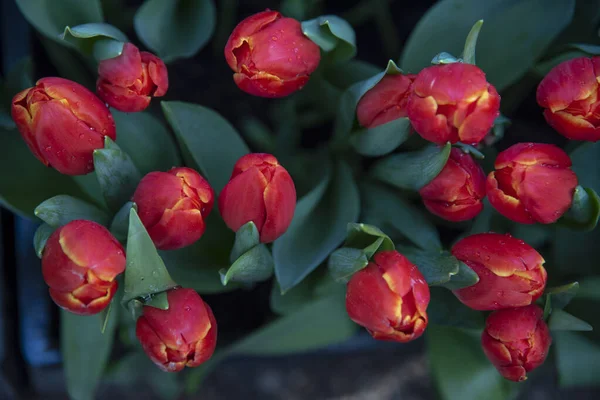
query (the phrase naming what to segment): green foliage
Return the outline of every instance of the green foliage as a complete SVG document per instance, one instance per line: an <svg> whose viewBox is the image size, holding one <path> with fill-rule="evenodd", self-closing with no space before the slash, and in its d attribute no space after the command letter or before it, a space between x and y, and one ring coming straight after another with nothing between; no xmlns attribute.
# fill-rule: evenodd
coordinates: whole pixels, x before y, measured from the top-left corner
<svg viewBox="0 0 600 400"><path fill-rule="evenodd" d="M302 27L303 33L320 47L327 55L331 62L343 62L353 57L356 53L355 34L353 29L349 23L338 16L332 15L326 15L307 21L302 22Z"/></svg>
<svg viewBox="0 0 600 400"><path fill-rule="evenodd" d="M100 209L93 205L79 199L65 195L58 195L46 200L36 207L34 211L34 215L55 229L74 220L80 220L82 219L94 221L102 225L107 226L110 221L110 217L105 211Z"/></svg>
<svg viewBox="0 0 600 400"><path fill-rule="evenodd" d="M83 54L87 56L94 56L97 61L100 61L119 56L122 52L124 42L129 42L128 38L119 30L113 26L105 23L89 23L71 27L66 26L60 38L77 49Z"/></svg>

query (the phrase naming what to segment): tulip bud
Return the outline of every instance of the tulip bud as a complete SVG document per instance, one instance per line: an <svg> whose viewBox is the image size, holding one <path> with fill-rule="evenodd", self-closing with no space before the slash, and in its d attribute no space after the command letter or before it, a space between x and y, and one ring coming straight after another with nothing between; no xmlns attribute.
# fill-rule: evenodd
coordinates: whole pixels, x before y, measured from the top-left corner
<svg viewBox="0 0 600 400"><path fill-rule="evenodd" d="M599 98L600 78L600 57L581 57L562 62L550 71L539 84L536 95L538 104L544 108L544 116L548 124L564 136L570 139L577 140L596 141L600 140Z"/></svg>
<svg viewBox="0 0 600 400"><path fill-rule="evenodd" d="M130 43L125 43L122 52L119 56L101 61L98 66L97 95L110 106L124 112L137 112L146 109L149 105L152 97L161 97L165 95L168 89L168 73L164 62L156 56L147 52L140 52L136 46Z"/></svg>
<svg viewBox="0 0 600 400"><path fill-rule="evenodd" d="M157 248L163 250L170 250L182 248L190 245L199 239L205 231L205 220L212 209L214 201L214 192L208 182L199 173L192 169L184 167L178 167L166 172L152 172L146 175L139 183L132 200L137 206L140 219Z"/></svg>
<svg viewBox="0 0 600 400"><path fill-rule="evenodd" d="M427 209L433 214L450 221L463 221L471 219L480 213L483 208L482 200L485 196L485 174L481 166L476 163L471 156L454 147L445 166L439 174L428 184L422 188L419 192Z"/></svg>
<svg viewBox="0 0 600 400"><path fill-rule="evenodd" d="M512 381L523 381L527 379L526 373L542 365L546 358L552 341L549 330L543 319L543 310L534 304L524 307L500 310L490 314L486 321L486 326L482 336L482 346L485 354L503 377Z"/></svg>
<svg viewBox="0 0 600 400"><path fill-rule="evenodd" d="M296 192L293 180L285 168L280 165L275 157L269 154L259 153L251 153L240 158L236 163L230 180L219 195L219 209L224 220L228 227L236 232L242 226L251 221L255 224L260 234L260 242L265 243L272 242L283 234L289 226L293 218L296 202Z"/></svg>
<svg viewBox="0 0 600 400"><path fill-rule="evenodd" d="M115 278L125 270L126 260L123 248L105 227L94 222L85 220L75 220L57 229L49 238L45 246L42 256L42 271L44 280L49 287L49 293L54 302L62 308L79 315L90 315L98 313L109 305L117 289L118 285Z"/></svg>
<svg viewBox="0 0 600 400"><path fill-rule="evenodd" d="M547 224L557 221L571 206L575 189L578 183L577 176L570 168L572 164L568 155L562 150L554 145L533 143L519 143L512 146L498 155L495 162L495 171L491 172L487 179L487 186L488 198L493 207L501 214L514 221L525 224L531 224L537 222Z"/></svg>
<svg viewBox="0 0 600 400"><path fill-rule="evenodd" d="M412 82L416 75L408 75L396 74L394 75L387 75L371 89L364 94L357 105L357 117L361 126L368 128L373 128L391 121L407 116L406 106Z"/></svg>
<svg viewBox="0 0 600 400"><path fill-rule="evenodd" d="M367 267L355 273L350 280L347 287L346 302L346 309L350 318L358 324L366 328L375 339L395 341L405 343L420 337L426 328L428 321L426 310L430 300L430 293L429 288L423 276L414 264L405 257L396 251L383 251L377 253Z"/></svg>
<svg viewBox="0 0 600 400"><path fill-rule="evenodd" d="M94 170L93 159L93 151L104 147L104 136L116 140L116 130L113 118L106 106L91 91L76 83L62 78L51 77L38 80L35 86L13 96L11 109L12 117L31 152L45 165L49 166L66 175L84 175Z"/></svg>
<svg viewBox="0 0 600 400"><path fill-rule="evenodd" d="M449 64L437 65L425 68L418 74L413 83L413 90L408 100L407 109L408 116L413 127L423 138L434 143L440 144L461 142L469 144L476 144L481 141L492 127L495 119L499 115L500 97L495 88L487 82L483 71L475 65L456 62Z"/></svg>
<svg viewBox="0 0 600 400"><path fill-rule="evenodd" d="M453 246L452 253L456 258L469 266L479 276L479 281L475 285L454 291L455 296L463 303L474 310L494 310L511 307L519 307L526 306L532 303L542 295L546 284L547 274L543 266L544 260L538 252L524 242L511 236L494 233L482 233L469 236L461 240Z"/></svg>
<svg viewBox="0 0 600 400"><path fill-rule="evenodd" d="M167 299L170 307L166 310L147 306L143 306L143 315L138 318L136 325L136 335L148 357L162 370L168 372L176 372L181 370L185 367L196 367L210 359L216 347L217 331L217 324L211 309L194 290L181 288L167 291Z"/></svg>
<svg viewBox="0 0 600 400"><path fill-rule="evenodd" d="M231 34L225 47L225 57L228 64L234 72L234 80L240 89L255 96L275 98L287 96L301 89L309 80L309 76L318 67L320 59L320 48L303 34L300 22L292 18L283 17L279 12L267 10L248 17L238 24Z"/></svg>

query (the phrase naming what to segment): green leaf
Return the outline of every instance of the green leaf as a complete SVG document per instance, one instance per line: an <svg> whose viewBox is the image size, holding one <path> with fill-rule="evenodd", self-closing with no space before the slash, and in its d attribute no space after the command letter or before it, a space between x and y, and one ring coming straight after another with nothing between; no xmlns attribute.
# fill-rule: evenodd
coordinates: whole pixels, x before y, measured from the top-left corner
<svg viewBox="0 0 600 400"><path fill-rule="evenodd" d="M147 112L127 113L120 112L113 109L111 111L116 124L118 135L118 143L122 150L126 152L131 158L142 175L155 171L166 171L174 167L182 165L182 162L178 152L177 146L172 136L160 120Z"/></svg>
<svg viewBox="0 0 600 400"><path fill-rule="evenodd" d="M349 167L345 163L337 162L335 169L335 174L330 184L327 184L328 178L324 179L315 189L298 201L293 220L286 233L273 243L273 256L275 263L275 275L284 292L295 286L327 258L330 253L345 239L347 224L357 220L360 209L359 195Z"/></svg>
<svg viewBox="0 0 600 400"><path fill-rule="evenodd" d="M56 68L59 76L76 82L82 85L94 93L96 86L96 73L89 59L81 54L75 49L70 46L65 46L62 40L58 42L50 39L44 36L39 36L39 39L52 65Z"/></svg>
<svg viewBox="0 0 600 400"><path fill-rule="evenodd" d="M150 296L174 288L178 286L171 278L151 239L138 216L135 208L130 208L129 228L126 251L127 257L127 264L124 276L124 294L121 301L122 305L126 307L129 302L134 299L146 299Z"/></svg>
<svg viewBox="0 0 600 400"><path fill-rule="evenodd" d="M399 188L417 191L434 179L441 171L445 165L450 154L451 146L449 143L444 146L439 147L434 145L429 146L420 151L408 152L391 155L375 163L371 170L371 175L375 178Z"/></svg>
<svg viewBox="0 0 600 400"><path fill-rule="evenodd" d="M548 326L551 331L592 331L593 327L586 322L562 310L553 310L551 314L548 322Z"/></svg>
<svg viewBox="0 0 600 400"><path fill-rule="evenodd" d="M145 305L149 306L163 310L168 310L169 308L167 293L165 292L162 292L151 295L148 300L145 301Z"/></svg>
<svg viewBox="0 0 600 400"><path fill-rule="evenodd" d="M60 337L63 362L67 390L71 399L76 400L93 400L95 391L106 367L112 348L114 335L118 319L118 310L114 309L111 313L103 334L102 331L103 321L100 315L86 316L75 315L61 309Z"/></svg>
<svg viewBox="0 0 600 400"><path fill-rule="evenodd" d="M29 22L42 34L56 41L60 41L60 34L62 34L65 26L74 26L93 22L101 23L103 20L102 8L100 0L88 0L84 2L77 0L15 0L21 12Z"/></svg>
<svg viewBox="0 0 600 400"><path fill-rule="evenodd" d="M441 52L437 54L436 54L431 61L431 64L437 65L442 64L449 64L459 62L463 62L463 60L459 58L458 58L451 54L446 52Z"/></svg>
<svg viewBox="0 0 600 400"><path fill-rule="evenodd" d="M479 400L484 398L488 400L506 400L509 395L511 384L503 378L485 356L482 350L480 342L480 332L469 332L450 327L441 327L432 325L428 327L425 335L427 346L430 366L434 382L439 391L441 398L445 400Z"/></svg>
<svg viewBox="0 0 600 400"><path fill-rule="evenodd" d="M473 310L461 303L450 291L443 287L435 287L430 287L431 299L427 311L430 325L434 325L449 326L464 329L483 329L485 322L483 313L479 311Z"/></svg>
<svg viewBox="0 0 600 400"><path fill-rule="evenodd" d="M428 66L432 56L442 51L458 54L463 46L464 39L475 20L482 19L486 20L486 27L478 37L478 65L484 70L489 81L500 91L515 82L529 70L561 32L570 22L573 16L575 0L551 2L544 0L444 0L439 2L424 15L413 31L404 48L401 59L402 69L415 73Z"/></svg>
<svg viewBox="0 0 600 400"><path fill-rule="evenodd" d="M329 57L332 62L341 62L346 61L354 57L356 53L355 32L349 23L340 17L333 15L325 15L314 19L301 22L302 30L305 35L319 46Z"/></svg>
<svg viewBox="0 0 600 400"><path fill-rule="evenodd" d="M571 207L563 216L559 222L573 229L588 231L593 230L596 226L600 217L600 198L596 192L590 188L584 188L580 186L577 186L574 193Z"/></svg>
<svg viewBox="0 0 600 400"><path fill-rule="evenodd" d="M170 1L156 0L146 0L136 13L134 19L134 25L136 33L144 45L151 49L167 63L179 58L187 58L191 57L201 50L211 38L214 31L216 19L216 12L213 0L174 0Z"/></svg>
<svg viewBox="0 0 600 400"><path fill-rule="evenodd" d="M474 24L469 33L465 42L462 58L465 63L472 64L476 64L476 60L475 53L478 36L484 21L480 20Z"/></svg>
<svg viewBox="0 0 600 400"><path fill-rule="evenodd" d="M111 217L105 211L100 209L95 206L77 198L66 195L58 195L46 200L36 207L34 214L39 218L54 228L60 227L74 220L88 220L93 221L105 226L108 226Z"/></svg>
<svg viewBox="0 0 600 400"><path fill-rule="evenodd" d="M299 284L284 294L281 293L281 288L275 279L274 279L270 296L270 307L272 311L280 315L288 315L300 309L308 303L314 300L315 296L315 286L316 282L315 275L311 274Z"/></svg>
<svg viewBox="0 0 600 400"><path fill-rule="evenodd" d="M35 218L34 209L45 200L56 195L63 194L84 199L88 198L74 182L72 178L61 174L53 169L46 167L32 155L17 130L6 130L0 127L0 134L2 141L0 148L0 170L4 171L0 176L0 204L12 211L26 218Z"/></svg>
<svg viewBox="0 0 600 400"><path fill-rule="evenodd" d="M127 202L115 215L110 225L110 230L113 235L121 242L125 242L128 234L130 210L135 207L137 211L137 206L132 202Z"/></svg>
<svg viewBox="0 0 600 400"><path fill-rule="evenodd" d="M409 204L401 197L391 189L380 184L366 183L361 184L361 190L363 205L363 217L365 221L373 225L382 226L385 230L389 227L395 229L405 237L416 245L424 249L440 250L442 247L438 232L430 220L418 209Z"/></svg>
<svg viewBox="0 0 600 400"><path fill-rule="evenodd" d="M548 288L545 290L545 294L551 298L551 305L552 309L557 310L562 309L567 306L570 302L576 295L579 289L579 282L572 282L558 287Z"/></svg>
<svg viewBox="0 0 600 400"><path fill-rule="evenodd" d="M250 221L239 228L235 235L235 240L230 256L230 262L233 263L245 253L250 250L255 246L259 245L260 241L259 233L254 222Z"/></svg>
<svg viewBox="0 0 600 400"><path fill-rule="evenodd" d="M87 56L95 56L97 61L101 61L105 59L117 57L122 53L124 42L129 42L128 38L118 28L106 23L88 23L72 27L66 26L60 38L74 47L83 54Z"/></svg>
<svg viewBox="0 0 600 400"><path fill-rule="evenodd" d="M591 341L580 334L562 331L553 333L554 345L556 352L556 362L558 373L560 386L565 388L597 386L598 382L598 371L600 368L600 345Z"/></svg>
<svg viewBox="0 0 600 400"><path fill-rule="evenodd" d="M375 226L362 223L349 223L347 227L347 239L346 237L345 247L352 247L360 249L370 246L378 239L382 239L381 243L378 249L382 251L395 249L394 243L392 241L382 230Z"/></svg>
<svg viewBox="0 0 600 400"><path fill-rule="evenodd" d="M451 290L455 290L474 285L479 281L478 275L465 264L461 262L448 252L444 251L443 252L427 251L404 246L398 248L398 251L405 256L416 265L430 286L443 286Z"/></svg>
<svg viewBox="0 0 600 400"><path fill-rule="evenodd" d="M235 163L241 157L249 152L248 148L232 125L225 119L213 110L195 104L180 102L163 102L161 104L166 118L176 134L180 146L188 150L192 157L194 162L202 172L205 178L210 182L217 194L228 182Z"/></svg>
<svg viewBox="0 0 600 400"><path fill-rule="evenodd" d="M54 232L55 228L45 223L38 227L34 235L33 242L35 251L37 256L41 259L44 248L49 237Z"/></svg>
<svg viewBox="0 0 600 400"><path fill-rule="evenodd" d="M381 72L380 68L367 62L356 59L352 59L345 63L332 65L327 67L324 72L324 75L327 81L340 89L344 90L355 83L366 80L373 77Z"/></svg>
<svg viewBox="0 0 600 400"><path fill-rule="evenodd" d="M231 281L246 283L250 283L264 281L271 277L274 268L272 255L268 249L264 244L260 244L253 247L240 256L227 270L224 269L220 271L222 285L226 285Z"/></svg>
<svg viewBox="0 0 600 400"><path fill-rule="evenodd" d="M328 268L331 275L334 280L341 283L347 283L354 273L364 268L368 265L369 261L365 252L359 249L344 247L339 249L338 249L331 254L328 261Z"/></svg>
<svg viewBox="0 0 600 400"><path fill-rule="evenodd" d="M400 118L373 128L359 130L353 133L350 138L350 142L357 153L365 156L376 157L384 155L393 151L397 148L409 138L412 128L408 118Z"/></svg>
<svg viewBox="0 0 600 400"><path fill-rule="evenodd" d="M140 173L127 153L123 151L107 136L105 139L105 148L94 150L93 155L95 170L105 201L111 210L115 212L122 208L123 205L130 200L141 178Z"/></svg>

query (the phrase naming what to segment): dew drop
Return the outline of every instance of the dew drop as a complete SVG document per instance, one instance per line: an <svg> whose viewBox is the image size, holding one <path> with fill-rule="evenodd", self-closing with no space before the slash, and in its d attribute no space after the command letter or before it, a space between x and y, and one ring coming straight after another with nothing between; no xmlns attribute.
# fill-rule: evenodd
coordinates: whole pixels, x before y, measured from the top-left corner
<svg viewBox="0 0 600 400"><path fill-rule="evenodd" d="M83 133L79 135L80 140L81 139L84 139L85 137L85 136Z"/></svg>
<svg viewBox="0 0 600 400"><path fill-rule="evenodd" d="M184 310L188 312L191 311L191 307L190 306L186 306L185 305Z"/></svg>

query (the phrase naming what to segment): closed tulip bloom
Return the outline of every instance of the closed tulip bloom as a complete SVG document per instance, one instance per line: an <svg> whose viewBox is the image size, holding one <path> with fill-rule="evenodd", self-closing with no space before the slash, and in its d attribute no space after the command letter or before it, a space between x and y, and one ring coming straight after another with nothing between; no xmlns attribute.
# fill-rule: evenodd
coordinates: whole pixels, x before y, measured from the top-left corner
<svg viewBox="0 0 600 400"><path fill-rule="evenodd" d="M49 77L38 80L35 86L16 94L12 100L11 113L19 131L33 155L45 165L49 166L66 175L83 175L93 171L93 151L104 147L105 136L116 139L116 130L113 118L106 106L90 91L77 83L57 77Z"/></svg>
<svg viewBox="0 0 600 400"><path fill-rule="evenodd" d="M479 281L474 285L453 291L456 296L462 303L475 310L494 310L512 307L522 307L531 304L541 296L546 285L547 273L543 266L545 261L537 251L524 242L511 236L494 233L482 233L469 236L461 240L453 246L452 253L458 260L463 262L471 268L479 277Z"/></svg>
<svg viewBox="0 0 600 400"><path fill-rule="evenodd" d="M415 131L428 141L439 144L462 142L469 144L478 144L493 126L495 118L499 115L500 97L495 88L487 82L484 72L475 65L460 63L452 63L427 67L418 74L414 81L411 94L408 101L407 110L408 116Z"/></svg>
<svg viewBox="0 0 600 400"><path fill-rule="evenodd" d="M157 248L164 250L170 250L182 248L190 245L199 239L205 231L205 220L212 209L214 201L214 192L208 182L199 173L192 169L184 167L178 167L166 172L152 172L148 174L140 181L132 199L136 203L140 219Z"/></svg>
<svg viewBox="0 0 600 400"><path fill-rule="evenodd" d="M600 141L600 103L599 99L600 57L581 57L562 62L551 70L539 84L536 95L538 104L544 108L544 116L549 125L566 137L573 140Z"/></svg>
<svg viewBox="0 0 600 400"><path fill-rule="evenodd" d="M281 166L275 157L269 154L259 153L251 153L240 158L236 163L230 180L219 195L219 209L224 220L228 227L234 231L251 221L257 226L261 243L270 243L282 235L288 228L293 218L296 202L296 192L294 182L285 168Z"/></svg>
<svg viewBox="0 0 600 400"><path fill-rule="evenodd" d="M486 321L486 326L482 335L482 346L485 354L503 377L512 381L523 381L527 379L527 373L543 364L547 356L552 340L549 330L543 319L543 312L541 308L533 304L529 306L496 311L489 315Z"/></svg>
<svg viewBox="0 0 600 400"><path fill-rule="evenodd" d="M196 367L210 359L216 347L217 333L217 324L211 309L193 289L174 289L167 292L167 297L169 308L164 310L148 306L143 306L143 315L139 317L136 323L136 335L143 349L150 359L162 370L166 372L177 372L186 367Z"/></svg>
<svg viewBox="0 0 600 400"><path fill-rule="evenodd" d="M407 117L407 113L406 106L412 82L414 79L415 75L410 75L397 74L393 75L387 75L371 89L364 94L357 106L357 117L360 125L367 128L373 128L386 123L400 118Z"/></svg>
<svg viewBox="0 0 600 400"><path fill-rule="evenodd" d="M491 172L487 179L487 186L488 198L493 207L500 213L513 221L525 224L540 223L547 224L555 222L571 207L573 195L578 182L577 176L570 168L572 164L569 156L561 149L554 145L534 143L520 143L512 146L498 155L495 162L495 171Z"/></svg>
<svg viewBox="0 0 600 400"><path fill-rule="evenodd" d="M426 328L428 321L426 310L430 300L430 293L429 288L424 278L415 265L397 251L384 251L375 254L373 260L363 269L355 273L350 280L347 287L346 302L346 309L350 318L358 324L366 328L375 339L403 342L408 342L421 336Z"/></svg>
<svg viewBox="0 0 600 400"><path fill-rule="evenodd" d="M267 10L248 17L238 24L231 34L224 50L226 61L234 72L234 80L240 89L255 96L275 98L287 96L299 90L308 82L310 74L318 67L320 59L320 48L303 34L300 22L292 18L283 17L278 11Z"/></svg>
<svg viewBox="0 0 600 400"><path fill-rule="evenodd" d="M446 164L440 173L428 184L422 188L419 192L427 209L434 214L449 221L463 221L472 219L482 211L483 205L482 201L486 194L486 176L481 166L474 161L472 157L459 149L453 148Z"/></svg>
<svg viewBox="0 0 600 400"><path fill-rule="evenodd" d="M130 43L125 43L122 52L119 56L101 61L98 66L97 95L110 106L120 111L127 112L137 112L146 109L149 105L152 97L161 97L165 95L168 89L168 73L165 63L158 57L148 52L140 51L136 46Z"/></svg>
<svg viewBox="0 0 600 400"><path fill-rule="evenodd" d="M125 270L126 262L124 250L120 244L106 228L94 222L85 220L75 220L57 229L49 238L45 246L42 256L42 272L44 280L49 287L50 296L58 306L73 313L81 315L90 315L98 313L107 307L111 301L118 287L116 277Z"/></svg>

